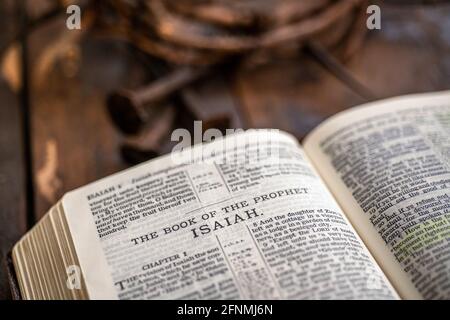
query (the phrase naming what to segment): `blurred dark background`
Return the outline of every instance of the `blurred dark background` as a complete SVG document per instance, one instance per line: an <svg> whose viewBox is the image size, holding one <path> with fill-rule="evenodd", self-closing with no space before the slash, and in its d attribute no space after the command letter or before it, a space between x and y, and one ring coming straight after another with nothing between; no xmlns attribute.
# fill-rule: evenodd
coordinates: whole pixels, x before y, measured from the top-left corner
<svg viewBox="0 0 450 320"><path fill-rule="evenodd" d="M450 89L450 4L446 1L376 1L381 7L382 30L367 31L363 40L349 57L341 59L327 46L311 42L298 49L301 53L280 58L263 55L262 63L241 56L218 66L208 66L207 74L178 90L153 110L158 110L137 134L130 135L123 132L113 120L107 108L108 96L122 88L138 88L166 76L179 69L179 65L135 48L136 38L123 39L101 35L90 29L79 31L67 30L65 8L71 1L37 0L0 0L0 256L2 265L0 269L0 299L8 299L10 295L3 264L4 257L18 239L66 192L168 151L171 145L167 133L177 127L191 127L193 120L202 120L207 127L278 128L292 133L300 140L320 122L339 111L368 101L405 94Z"/></svg>

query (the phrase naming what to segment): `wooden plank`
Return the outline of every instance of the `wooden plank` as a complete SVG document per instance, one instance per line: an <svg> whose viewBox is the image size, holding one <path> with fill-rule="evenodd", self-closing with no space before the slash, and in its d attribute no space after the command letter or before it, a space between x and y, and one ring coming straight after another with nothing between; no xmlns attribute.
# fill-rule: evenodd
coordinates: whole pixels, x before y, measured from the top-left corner
<svg viewBox="0 0 450 320"><path fill-rule="evenodd" d="M450 15L450 5L420 9L408 7L400 8L383 8L382 31L372 31L364 46L347 65L354 77L371 89L380 98L412 93L450 89L450 40L445 29ZM313 61L298 60L287 62L279 62L269 66L255 70L240 70L237 74L235 82L235 90L239 95L241 103L249 118L252 127L274 127L288 131L301 138L327 117L339 111L366 102L345 85Z"/></svg>
<svg viewBox="0 0 450 320"><path fill-rule="evenodd" d="M311 62L287 61L282 62L256 70L241 70L237 73L234 85L235 91L246 116L249 127L264 128L277 128L291 133L300 139L327 117L335 113L350 104L357 104L364 101L316 64Z"/></svg>
<svg viewBox="0 0 450 320"><path fill-rule="evenodd" d="M441 5L418 7L382 8L383 16L382 30L372 32L370 37L360 54L355 56L349 66L355 76L368 86L381 98L416 93L444 90L450 89L450 39L448 35L448 25L450 17L450 5Z"/></svg>
<svg viewBox="0 0 450 320"><path fill-rule="evenodd" d="M22 115L18 96L13 92L5 79L3 72L0 78L0 300L11 298L9 285L7 281L5 266L5 257L8 252L26 230L26 206L25 185L21 119ZM0 42L3 48L9 35L12 34L16 27L14 19L14 8L12 0L8 0L0 2L0 28L2 31L0 34ZM9 66L13 68L17 66Z"/></svg>
<svg viewBox="0 0 450 320"><path fill-rule="evenodd" d="M123 86L130 88L142 82L145 77L142 67L131 57L124 44L101 40L90 36L84 37L80 45L63 42L72 36L65 27L65 20L58 20L34 34L30 40L30 50L32 58L31 82L33 159L33 168L35 180L35 211L37 220L44 215L53 204L69 191L126 168L120 156L119 147L122 138L116 129L112 127L105 106L106 95L112 90ZM49 60L53 63L46 69L42 69ZM62 49L56 54L52 52L56 48Z"/></svg>
<svg viewBox="0 0 450 320"><path fill-rule="evenodd" d="M2 80L0 80L0 258L0 300L5 299L10 297L9 286L6 281L4 262L5 257L8 252L26 230L26 205L24 179L24 163L22 145L20 110L17 96L12 93Z"/></svg>

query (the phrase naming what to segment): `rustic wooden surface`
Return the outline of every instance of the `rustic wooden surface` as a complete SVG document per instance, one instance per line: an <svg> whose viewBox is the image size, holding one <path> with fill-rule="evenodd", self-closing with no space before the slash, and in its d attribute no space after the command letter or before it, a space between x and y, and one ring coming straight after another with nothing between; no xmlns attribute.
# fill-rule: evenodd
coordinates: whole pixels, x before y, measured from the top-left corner
<svg viewBox="0 0 450 320"><path fill-rule="evenodd" d="M26 229L41 217L65 192L126 168L126 164L121 160L118 148L123 139L112 126L105 112L104 103L106 93L121 86L134 87L146 81L142 66L124 45L90 36L85 37L80 47L64 47L64 40L60 52L50 52L47 47L55 46L55 38L68 36L62 33L64 20L58 20L32 34L29 39L28 55L30 59L30 104L32 153L31 158L33 196L26 195L24 162L23 129L21 125L21 98L8 87L4 80L0 80L0 251L1 258ZM217 101L240 111L246 127L266 127L283 129L294 134L300 139L325 118L339 111L366 101L318 64L313 58L294 61L275 62L269 66L254 68L242 68L221 81L225 84L221 90L208 89L208 85L200 87L195 97L201 106ZM349 61L348 66L354 75L380 98L410 93L450 89L450 38L447 31L450 21L450 5L422 10L408 8L383 10L382 30L371 32L363 48ZM0 270L0 299L9 298L3 266ZM53 66L45 67L48 58L60 54ZM8 22L3 9L0 28ZM25 207L31 206L33 215L27 218ZM25 199L34 199L33 204Z"/></svg>
<svg viewBox="0 0 450 320"><path fill-rule="evenodd" d="M23 157L22 116L20 105L20 99L9 87L5 80L0 77L0 194L0 299L10 298L10 291L6 281L4 262L5 263L4 257L14 244L26 230L26 199L24 174L25 165ZM4 43L9 35L16 29L16 25L11 18L14 14L12 3L10 0L0 3L0 13L2 18L0 20L0 43Z"/></svg>
<svg viewBox="0 0 450 320"><path fill-rule="evenodd" d="M371 31L363 47L347 64L353 75L379 98L383 98L405 94L450 89L450 38L449 34L450 14L450 5L435 7L428 7L422 10L411 8L382 8L382 31ZM233 83L237 97L245 108L253 126L262 127L275 127L289 131L301 138L327 117L346 108L367 102L324 69L312 59L300 62L281 62L271 67L266 67L259 70L249 70L240 72Z"/></svg>

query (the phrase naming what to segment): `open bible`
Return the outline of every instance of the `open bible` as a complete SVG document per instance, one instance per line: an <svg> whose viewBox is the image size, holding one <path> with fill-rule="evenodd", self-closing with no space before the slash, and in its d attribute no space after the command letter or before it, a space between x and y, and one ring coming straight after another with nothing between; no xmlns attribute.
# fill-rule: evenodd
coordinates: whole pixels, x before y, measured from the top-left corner
<svg viewBox="0 0 450 320"><path fill-rule="evenodd" d="M450 91L390 99L354 108L331 117L306 137L303 146L289 134L273 130L249 130L175 152L98 181L66 194L33 229L15 245L11 255L23 299L404 299L450 299Z"/></svg>

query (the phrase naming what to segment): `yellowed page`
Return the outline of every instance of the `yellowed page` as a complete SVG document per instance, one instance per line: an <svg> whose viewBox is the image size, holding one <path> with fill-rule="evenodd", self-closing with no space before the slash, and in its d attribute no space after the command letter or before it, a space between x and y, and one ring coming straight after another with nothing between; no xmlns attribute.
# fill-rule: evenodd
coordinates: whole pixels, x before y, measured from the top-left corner
<svg viewBox="0 0 450 320"><path fill-rule="evenodd" d="M450 299L450 103L450 91L439 93L407 96L368 104L343 112L327 120L306 138L304 146L306 152L342 208L402 298L415 299L423 298L434 299Z"/></svg>

